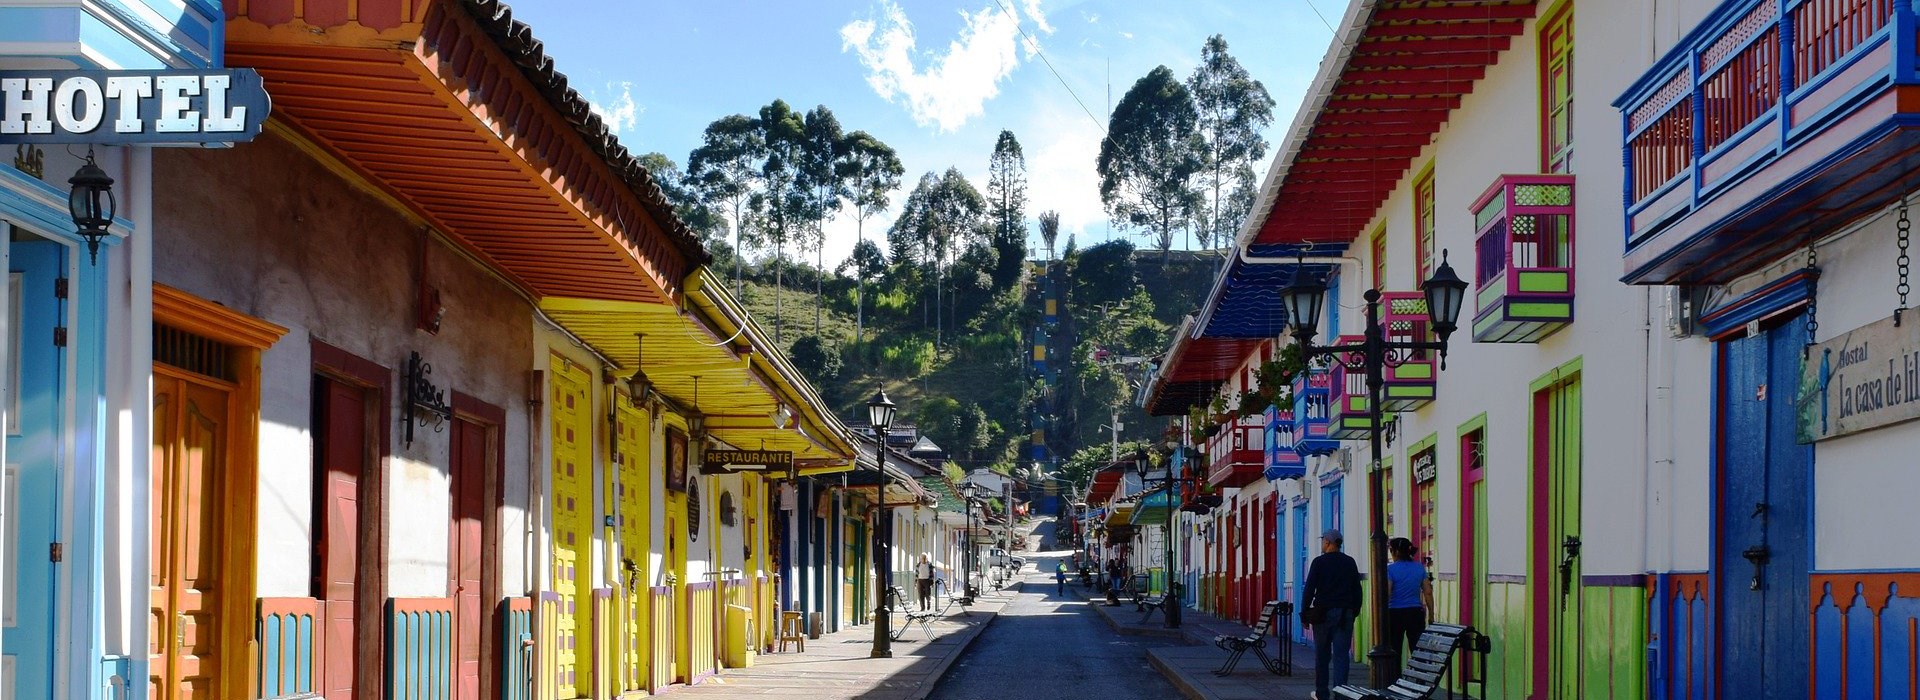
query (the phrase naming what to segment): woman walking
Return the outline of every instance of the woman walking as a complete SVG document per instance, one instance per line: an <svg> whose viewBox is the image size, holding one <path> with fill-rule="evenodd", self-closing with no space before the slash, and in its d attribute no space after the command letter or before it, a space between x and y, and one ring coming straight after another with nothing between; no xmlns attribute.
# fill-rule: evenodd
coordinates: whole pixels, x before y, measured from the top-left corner
<svg viewBox="0 0 1920 700"><path fill-rule="evenodd" d="M1392 538L1388 546L1392 560L1387 567L1387 578L1389 585L1387 624L1387 640L1401 650L1400 657L1403 666L1427 623L1427 613L1433 606L1432 585L1425 566L1416 559L1417 550L1408 538Z"/></svg>
<svg viewBox="0 0 1920 700"><path fill-rule="evenodd" d="M1322 534L1321 554L1315 558L1309 568L1300 613L1304 624L1310 625L1315 644L1315 700L1330 700L1329 688L1347 684L1354 622L1362 600L1360 581L1356 562L1341 550L1343 536L1340 531L1331 529Z"/></svg>

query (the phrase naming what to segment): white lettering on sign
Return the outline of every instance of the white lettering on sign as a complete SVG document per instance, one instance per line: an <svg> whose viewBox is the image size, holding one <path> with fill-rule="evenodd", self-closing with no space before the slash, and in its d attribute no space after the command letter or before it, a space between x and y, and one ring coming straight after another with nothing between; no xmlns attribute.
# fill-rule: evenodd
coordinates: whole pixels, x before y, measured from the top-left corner
<svg viewBox="0 0 1920 700"><path fill-rule="evenodd" d="M247 69L219 70L170 69L122 71L0 71L0 143L172 144L246 141L258 134L271 105L257 72Z"/></svg>

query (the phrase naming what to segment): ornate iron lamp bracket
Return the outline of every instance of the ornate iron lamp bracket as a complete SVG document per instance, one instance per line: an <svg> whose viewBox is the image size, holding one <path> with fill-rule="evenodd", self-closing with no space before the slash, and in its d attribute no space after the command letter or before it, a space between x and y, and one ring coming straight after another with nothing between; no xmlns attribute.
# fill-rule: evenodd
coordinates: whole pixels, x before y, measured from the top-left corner
<svg viewBox="0 0 1920 700"><path fill-rule="evenodd" d="M411 352L407 363L404 381L405 397L402 420L405 443L410 446L414 439L415 426L434 425L434 432L443 432L447 421L452 418L453 411L446 402L444 390L434 385L430 378L432 369L430 363L424 361L418 352Z"/></svg>

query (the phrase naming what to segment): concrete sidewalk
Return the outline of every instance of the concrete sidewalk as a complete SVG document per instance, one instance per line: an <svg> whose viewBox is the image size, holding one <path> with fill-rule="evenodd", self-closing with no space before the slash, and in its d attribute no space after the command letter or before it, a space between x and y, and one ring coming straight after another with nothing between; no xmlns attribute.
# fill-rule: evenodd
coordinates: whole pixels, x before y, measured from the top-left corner
<svg viewBox="0 0 1920 700"><path fill-rule="evenodd" d="M1266 670L1251 650L1243 657L1232 674L1223 677L1212 674L1230 654L1215 646L1212 640L1219 635L1241 636L1251 633L1251 627L1192 609L1183 609L1181 629L1166 629L1163 613L1157 611L1144 620L1134 604L1124 601L1118 606L1106 606L1104 595L1089 594L1089 604L1118 634L1179 638L1186 646L1147 649L1150 664L1192 700L1306 700L1313 690L1313 649L1309 646L1285 642L1292 650L1293 676L1279 676ZM1365 665L1356 663L1351 666L1350 681L1364 682L1367 672ZM1279 642L1269 635L1266 644L1269 655L1280 654ZM1296 617L1290 623L1299 624Z"/></svg>
<svg viewBox="0 0 1920 700"><path fill-rule="evenodd" d="M863 624L807 641L806 651L758 655L751 668L723 670L721 674L694 686L672 689L672 697L790 697L814 700L919 700L928 696L943 674L1020 590L1017 585L1006 590L985 592L964 615L956 604L948 616L931 624L935 636L930 640L919 625L912 625L901 640L892 642L892 658L870 659L874 628Z"/></svg>

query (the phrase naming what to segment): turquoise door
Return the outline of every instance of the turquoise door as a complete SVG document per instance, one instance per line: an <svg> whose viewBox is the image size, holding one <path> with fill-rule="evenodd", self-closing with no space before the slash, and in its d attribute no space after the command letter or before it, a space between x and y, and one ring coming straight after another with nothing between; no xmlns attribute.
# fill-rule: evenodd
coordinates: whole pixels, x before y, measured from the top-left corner
<svg viewBox="0 0 1920 700"><path fill-rule="evenodd" d="M1308 505L1302 501L1292 505L1294 536L1293 542L1294 562L1292 572L1294 587L1293 600L1297 606L1304 595L1306 575L1308 564ZM1303 643L1307 642L1305 625L1294 625L1295 641Z"/></svg>
<svg viewBox="0 0 1920 700"><path fill-rule="evenodd" d="M4 652L12 698L23 700L52 699L55 595L58 564L52 561L53 547L59 539L63 404L61 393L64 349L56 345L56 327L63 325L63 301L55 292L63 267L65 248L50 242L13 242L11 252L8 331L9 352L18 352L9 364L6 382L14 387L7 410L4 519L6 531L5 552L8 564L4 606Z"/></svg>

